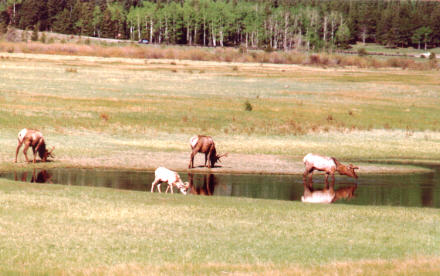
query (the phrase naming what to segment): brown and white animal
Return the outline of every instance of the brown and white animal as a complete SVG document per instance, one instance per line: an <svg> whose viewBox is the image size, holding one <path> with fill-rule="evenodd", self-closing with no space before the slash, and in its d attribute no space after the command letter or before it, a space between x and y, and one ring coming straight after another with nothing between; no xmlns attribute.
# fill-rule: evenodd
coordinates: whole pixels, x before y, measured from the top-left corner
<svg viewBox="0 0 440 276"><path fill-rule="evenodd" d="M336 190L334 190L334 183L333 181L329 188L327 181L324 189L315 190L309 185L304 182L304 193L301 199L302 202L311 203L332 203L338 200L343 199L350 199L354 197L354 193L358 185L355 184L347 187L343 187Z"/></svg>
<svg viewBox="0 0 440 276"><path fill-rule="evenodd" d="M214 141L213 141L212 137L208 136L201 135L197 135L190 138L190 143L192 151L188 168L194 168L194 156L199 152L205 154L205 162L204 166L206 167L208 161L208 168L214 167L216 162L221 162L220 159L222 157L226 157L228 154L217 155Z"/></svg>
<svg viewBox="0 0 440 276"><path fill-rule="evenodd" d="M27 155L27 151L29 147L32 147L34 157L33 159L33 163L37 162L36 161L36 155L37 151L43 163L46 162L48 157L55 157L52 153L54 149L54 146L49 152L46 148L45 141L43 135L39 130L29 129L23 128L18 134L18 144L16 150L15 162L17 162L17 158L20 147L24 144L23 153L27 162L29 162Z"/></svg>
<svg viewBox="0 0 440 276"><path fill-rule="evenodd" d="M183 183L178 173L163 167L160 167L155 170L155 178L153 182L152 183L151 192L153 192L156 185L157 185L157 189L161 194L161 191L160 186L162 182L168 183L168 188L167 186L166 192L166 194L171 187L171 193L173 193L173 186L175 186L184 194L186 194L189 187L189 183L187 182Z"/></svg>
<svg viewBox="0 0 440 276"><path fill-rule="evenodd" d="M305 170L303 175L304 181L310 174L310 181L312 181L313 170L324 171L325 173L325 179L327 182L329 174L330 176L331 174L333 182L335 178L333 173L337 172L341 175L346 175L357 179L358 177L356 174L355 170L360 168L351 164L347 166L342 164L333 157L320 156L315 154L309 153L303 159L304 164L305 166Z"/></svg>

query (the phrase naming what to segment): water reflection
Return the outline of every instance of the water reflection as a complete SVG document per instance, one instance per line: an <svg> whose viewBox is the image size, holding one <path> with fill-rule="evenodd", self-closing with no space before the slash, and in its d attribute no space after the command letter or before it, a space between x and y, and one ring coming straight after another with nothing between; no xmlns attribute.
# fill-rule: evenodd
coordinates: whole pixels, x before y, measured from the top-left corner
<svg viewBox="0 0 440 276"><path fill-rule="evenodd" d="M326 183L319 178L312 186L305 186L301 175L264 175L206 174L180 172L183 181L190 181L191 188L190 193L194 195L219 196L228 196L282 200L299 201L303 198L310 201L319 199L329 202L362 205L422 206L440 208L440 167L434 167L435 170L431 173L391 175L364 175L359 178L357 185L343 177L336 177L336 184ZM40 183L52 183L70 185L105 187L119 189L135 190L148 192L151 188L151 184L154 179L154 172L137 171L69 169L57 168L44 170L40 169L34 169L27 171L0 173L0 177L21 181Z"/></svg>
<svg viewBox="0 0 440 276"><path fill-rule="evenodd" d="M52 179L52 174L50 173L46 170L38 170L38 174L36 169L34 168L31 175L30 180L29 177L29 171L15 172L14 170L14 180L17 181L27 182L36 183L53 183L51 179Z"/></svg>
<svg viewBox="0 0 440 276"><path fill-rule="evenodd" d="M342 199L349 200L355 196L354 193L357 188L357 184L352 184L345 187L341 187L336 190L334 188L335 184L335 180L332 180L330 184L326 179L324 188L320 189L313 189L313 182L305 180L303 182L304 192L301 198L301 202L314 203L333 203L337 201Z"/></svg>

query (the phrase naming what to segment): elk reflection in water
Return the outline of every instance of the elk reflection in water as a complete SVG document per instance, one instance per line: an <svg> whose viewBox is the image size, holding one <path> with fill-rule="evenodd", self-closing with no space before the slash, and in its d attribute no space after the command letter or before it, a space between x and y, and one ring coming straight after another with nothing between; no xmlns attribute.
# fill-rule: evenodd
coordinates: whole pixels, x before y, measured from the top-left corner
<svg viewBox="0 0 440 276"><path fill-rule="evenodd" d="M214 192L214 191L219 184L217 179L214 174L209 174L197 175L203 179L201 180L195 181L194 178L194 174L190 173L188 173L188 180L190 185L189 194L213 196Z"/></svg>
<svg viewBox="0 0 440 276"><path fill-rule="evenodd" d="M20 173L15 171L14 172L14 177L15 181L29 182L34 183L52 183L52 174L45 170L40 170L37 174L37 169L33 168L32 175L30 180L28 180L28 171L24 171Z"/></svg>
<svg viewBox="0 0 440 276"><path fill-rule="evenodd" d="M333 203L338 200L343 199L350 199L354 197L354 193L357 188L357 184L353 184L348 186L339 188L335 190L334 188L335 182L333 179L329 185L328 181L325 181L325 187L322 189L314 189L311 181L303 180L304 189L304 193L301 199L302 202L313 203Z"/></svg>

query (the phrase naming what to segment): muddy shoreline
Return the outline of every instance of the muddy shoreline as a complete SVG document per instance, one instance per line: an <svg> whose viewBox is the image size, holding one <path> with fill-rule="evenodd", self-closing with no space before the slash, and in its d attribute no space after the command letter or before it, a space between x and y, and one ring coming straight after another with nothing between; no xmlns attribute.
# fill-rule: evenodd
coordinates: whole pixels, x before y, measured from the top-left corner
<svg viewBox="0 0 440 276"><path fill-rule="evenodd" d="M206 173L239 174L269 174L292 175L303 174L304 168L301 157L270 155L231 154L218 163L216 167L211 169L203 167L204 161L204 156L200 154L196 155L194 162L195 168L188 170L189 157L189 153L175 152L152 152L142 155L131 152L123 156L88 157L80 158L75 157L71 158L60 158L48 163L27 164L23 161L16 163L6 164L5 159L0 170L5 171L13 169L23 169L36 167L41 168L51 168L58 167L73 168L96 169L123 170L131 170L154 171L158 166L163 166L175 171L183 172ZM433 171L425 166L437 164L435 161L383 160L375 162L357 162L350 160L341 160L342 163L352 163L359 166L358 174L394 174L427 173Z"/></svg>

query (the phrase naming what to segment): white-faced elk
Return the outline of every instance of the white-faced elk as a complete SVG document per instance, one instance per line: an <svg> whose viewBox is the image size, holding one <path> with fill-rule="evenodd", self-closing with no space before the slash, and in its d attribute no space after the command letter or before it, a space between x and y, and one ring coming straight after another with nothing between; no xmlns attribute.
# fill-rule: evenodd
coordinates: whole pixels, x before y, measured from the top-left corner
<svg viewBox="0 0 440 276"><path fill-rule="evenodd" d="M228 156L226 152L226 154L217 155L215 144L212 138L213 137L201 135L197 135L190 138L190 143L192 151L191 153L190 162L188 168L194 168L194 156L199 152L205 154L205 162L204 166L210 168L214 167L216 162L221 162L220 158Z"/></svg>
<svg viewBox="0 0 440 276"><path fill-rule="evenodd" d="M168 184L166 191L166 194L171 187L171 193L173 193L173 186L175 186L184 194L186 194L189 187L190 186L188 182L183 182L180 177L178 173L163 167L160 167L155 170L155 178L153 182L152 183L151 192L154 192L154 189L157 184L157 190L161 193L160 185L163 182Z"/></svg>
<svg viewBox="0 0 440 276"><path fill-rule="evenodd" d="M17 162L17 158L20 147L24 144L23 153L27 162L29 162L27 155L27 151L29 147L32 147L34 159L33 157L33 163L37 162L36 161L36 156L37 152L43 162L46 162L48 157L54 157L53 153L54 147L49 151L47 150L45 142L43 135L39 130L29 129L24 128L18 134L18 144L16 150L15 162Z"/></svg>
<svg viewBox="0 0 440 276"><path fill-rule="evenodd" d="M306 180L307 176L310 175L310 183L312 180L313 170L324 171L325 173L325 181L328 181L328 176L331 175L333 182L335 178L334 175L336 171L341 175L346 175L357 179L358 177L356 174L355 170L360 168L351 164L347 166L342 164L333 157L320 156L315 154L309 153L304 157L303 161L305 166L305 170L303 176L304 180Z"/></svg>

